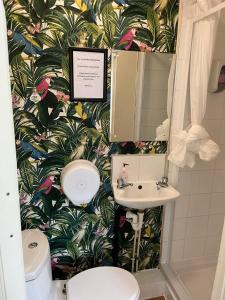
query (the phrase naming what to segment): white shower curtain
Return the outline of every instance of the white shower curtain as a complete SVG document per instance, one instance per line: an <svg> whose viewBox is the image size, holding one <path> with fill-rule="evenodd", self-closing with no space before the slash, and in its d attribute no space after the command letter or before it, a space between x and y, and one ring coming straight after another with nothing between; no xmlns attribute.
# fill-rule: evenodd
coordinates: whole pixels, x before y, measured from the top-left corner
<svg viewBox="0 0 225 300"><path fill-rule="evenodd" d="M214 141L210 139L209 135L202 125L202 123L206 110L207 95L209 78L215 41L219 18L219 13L216 13L206 18L201 20L194 25L192 40L190 68L190 93L191 115L191 123L188 129L182 131L176 136L177 140L176 146L174 148L171 152L168 158L172 163L179 167L190 166L188 167L193 167L195 163L195 158L197 154L201 160L209 161L216 157L220 151L218 146ZM221 0L213 1L197 1L197 7L201 12L205 12L213 6L222 2Z"/></svg>

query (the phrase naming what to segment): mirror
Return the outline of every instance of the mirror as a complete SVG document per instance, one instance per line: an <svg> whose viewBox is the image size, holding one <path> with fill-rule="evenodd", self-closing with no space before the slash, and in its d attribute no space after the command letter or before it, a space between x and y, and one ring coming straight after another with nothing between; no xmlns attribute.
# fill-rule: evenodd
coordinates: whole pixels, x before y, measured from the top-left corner
<svg viewBox="0 0 225 300"><path fill-rule="evenodd" d="M163 53L152 53L129 51L113 50L112 54L111 95L110 136L110 141L114 142L131 141L150 141L156 139L156 130L168 117L167 106L168 82L173 56L173 54ZM171 84L171 75L170 77L170 86Z"/></svg>

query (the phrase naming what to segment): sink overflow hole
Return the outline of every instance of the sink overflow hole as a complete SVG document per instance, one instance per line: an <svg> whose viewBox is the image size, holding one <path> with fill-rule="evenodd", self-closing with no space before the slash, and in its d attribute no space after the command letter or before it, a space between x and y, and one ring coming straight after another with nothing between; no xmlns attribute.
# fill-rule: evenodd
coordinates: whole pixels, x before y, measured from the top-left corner
<svg viewBox="0 0 225 300"><path fill-rule="evenodd" d="M138 189L142 189L142 185L140 185L139 184Z"/></svg>

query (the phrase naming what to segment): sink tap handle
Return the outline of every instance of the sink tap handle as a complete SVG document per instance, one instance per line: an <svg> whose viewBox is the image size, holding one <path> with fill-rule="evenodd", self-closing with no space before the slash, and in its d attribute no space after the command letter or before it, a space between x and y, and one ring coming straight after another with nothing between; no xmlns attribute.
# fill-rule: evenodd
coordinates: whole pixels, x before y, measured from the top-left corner
<svg viewBox="0 0 225 300"><path fill-rule="evenodd" d="M124 179L121 177L117 179L117 187L119 188L125 184Z"/></svg>
<svg viewBox="0 0 225 300"><path fill-rule="evenodd" d="M168 177L164 176L163 176L161 180L162 183L167 184L168 184Z"/></svg>

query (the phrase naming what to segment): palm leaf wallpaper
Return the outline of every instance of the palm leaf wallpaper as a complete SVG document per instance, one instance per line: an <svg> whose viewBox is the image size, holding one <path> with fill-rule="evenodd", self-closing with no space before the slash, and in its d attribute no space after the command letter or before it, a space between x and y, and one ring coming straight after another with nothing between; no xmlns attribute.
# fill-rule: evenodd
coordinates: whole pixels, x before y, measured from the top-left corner
<svg viewBox="0 0 225 300"><path fill-rule="evenodd" d="M67 278L87 268L104 265L117 265L129 270L131 265L130 259L132 250L133 230L125 218L125 208L118 206L114 201L110 182L112 154L143 153L150 154L166 152L166 142L109 143L110 81L110 58L109 56L108 93L108 101L103 103L72 103L69 98L69 79L68 46L147 51L175 52L178 8L178 0L56 0L4 0L8 30L9 57L11 72L12 103L14 112L15 133L17 152L22 228L39 228L45 233L49 240L52 258L52 266L54 278ZM72 205L65 196L60 186L60 172L65 165L75 159L86 159L95 163L101 175L101 186L97 194L87 207L77 207ZM161 224L161 207L145 211L145 222L142 233L140 267L142 269L157 267L159 260Z"/></svg>

